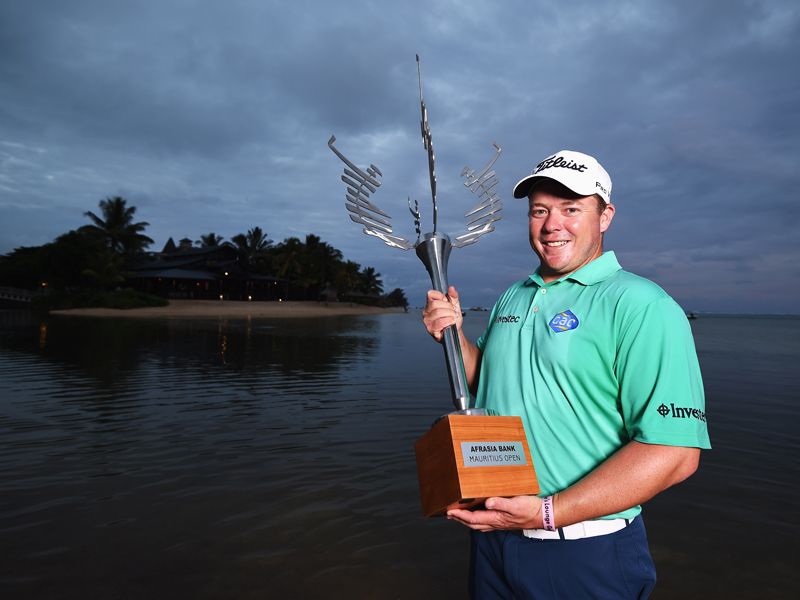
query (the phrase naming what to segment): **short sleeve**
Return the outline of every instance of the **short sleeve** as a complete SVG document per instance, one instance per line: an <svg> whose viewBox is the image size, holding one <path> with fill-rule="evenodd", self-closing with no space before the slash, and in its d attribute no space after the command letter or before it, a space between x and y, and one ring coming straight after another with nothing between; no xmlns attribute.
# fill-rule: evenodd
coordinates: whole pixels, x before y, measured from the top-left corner
<svg viewBox="0 0 800 600"><path fill-rule="evenodd" d="M647 303L645 307L623 322L618 344L615 373L619 383L619 403L629 438L645 443L704 448L710 448L705 411L705 400L702 379L690 325L679 305L667 295Z"/></svg>
<svg viewBox="0 0 800 600"><path fill-rule="evenodd" d="M507 295L508 291L507 290L494 305L490 313L486 328L483 333L476 342L476 345L482 353L483 353L493 324L498 310L498 306Z"/></svg>
<svg viewBox="0 0 800 600"><path fill-rule="evenodd" d="M490 316L489 321L482 335L476 340L476 345L483 354L483 352L490 332L491 326L492 321L493 323L493 316ZM491 314L493 315L494 310Z"/></svg>

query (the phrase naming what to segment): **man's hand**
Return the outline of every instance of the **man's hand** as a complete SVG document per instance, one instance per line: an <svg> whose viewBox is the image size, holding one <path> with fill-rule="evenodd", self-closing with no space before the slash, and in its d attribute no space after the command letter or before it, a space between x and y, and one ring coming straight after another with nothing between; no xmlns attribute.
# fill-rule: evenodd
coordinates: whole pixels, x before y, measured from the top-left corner
<svg viewBox="0 0 800 600"><path fill-rule="evenodd" d="M447 295L435 290L428 290L426 306L423 311L423 322L428 332L436 341L441 342L443 335L443 330L450 326L455 324L458 330L461 330L463 320L458 292L454 287L450 285Z"/></svg>
<svg viewBox="0 0 800 600"><path fill-rule="evenodd" d="M498 497L488 498L485 503L486 510L478 510L474 511L454 509L447 512L448 519L455 520L472 529L485 532L495 530L529 529L542 528L543 524L541 513L542 500L535 496L518 496L510 498L502 498Z"/></svg>
<svg viewBox="0 0 800 600"><path fill-rule="evenodd" d="M462 329L463 319L458 291L450 285L447 295L435 290L428 291L426 305L423 311L423 324L430 335L438 342L442 342L444 329L455 324L458 333L458 342L460 347L468 384L471 392L476 393L480 368L481 352L465 335Z"/></svg>

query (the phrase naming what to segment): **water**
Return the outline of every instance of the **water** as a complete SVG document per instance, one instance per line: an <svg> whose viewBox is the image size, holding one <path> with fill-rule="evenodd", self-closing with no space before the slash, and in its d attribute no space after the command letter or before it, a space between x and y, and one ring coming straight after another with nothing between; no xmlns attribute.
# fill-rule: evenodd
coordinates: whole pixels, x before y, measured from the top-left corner
<svg viewBox="0 0 800 600"><path fill-rule="evenodd" d="M54 317L41 322L23 311L0 311L0 556L0 597L15 598L465 598L468 543L466 531L451 523L419 516L413 444L437 415L450 410L441 349L427 340L417 315L295 320L100 320ZM714 450L704 453L701 469L691 480L659 496L644 509L659 575L656 598L784 598L797 592L797 400L799 396L800 318L703 318L692 322L708 394L708 413ZM468 313L467 330L475 338L485 325L486 313Z"/></svg>

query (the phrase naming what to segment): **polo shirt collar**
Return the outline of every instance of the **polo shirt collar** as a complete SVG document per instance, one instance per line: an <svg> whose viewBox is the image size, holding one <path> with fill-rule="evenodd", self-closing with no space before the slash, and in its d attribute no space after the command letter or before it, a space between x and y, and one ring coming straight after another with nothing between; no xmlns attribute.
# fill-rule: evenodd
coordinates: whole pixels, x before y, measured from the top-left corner
<svg viewBox="0 0 800 600"><path fill-rule="evenodd" d="M583 285L589 286L603 281L621 269L621 267L615 255L614 251L606 251L601 256L574 272L550 283L554 284L567 279L575 281ZM540 273L541 266L529 277L527 283L533 283L541 287L547 286L542 279Z"/></svg>

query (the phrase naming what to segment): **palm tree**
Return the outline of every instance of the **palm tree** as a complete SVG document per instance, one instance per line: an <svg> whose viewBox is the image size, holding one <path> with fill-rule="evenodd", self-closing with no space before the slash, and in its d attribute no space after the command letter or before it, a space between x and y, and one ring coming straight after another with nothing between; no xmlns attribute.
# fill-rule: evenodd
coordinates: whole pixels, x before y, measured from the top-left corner
<svg viewBox="0 0 800 600"><path fill-rule="evenodd" d="M247 231L247 234L238 234L231 239L245 258L249 261L253 261L271 247L273 242L266 235L260 227L257 226Z"/></svg>
<svg viewBox="0 0 800 600"><path fill-rule="evenodd" d="M93 286L103 289L111 289L125 282L125 279L121 273L123 259L121 255L114 253L104 248L101 252L91 255L86 258L86 268L81 271L82 278Z"/></svg>
<svg viewBox="0 0 800 600"><path fill-rule="evenodd" d="M200 240L196 242L200 247L216 247L220 245L224 240L223 236L220 236L211 231L210 233L206 234L200 236Z"/></svg>
<svg viewBox="0 0 800 600"><path fill-rule="evenodd" d="M142 233L150 223L144 222L132 222L137 208L133 206L128 207L125 199L119 196L99 201L99 206L103 215L102 219L90 210L84 213L94 223L80 228L80 231L103 240L112 251L119 254L129 255L143 250L154 241Z"/></svg>
<svg viewBox="0 0 800 600"><path fill-rule="evenodd" d="M398 306L403 308L407 310L408 306L408 301L405 295L403 290L400 288L396 288L387 295L385 299L389 306Z"/></svg>
<svg viewBox="0 0 800 600"><path fill-rule="evenodd" d="M231 239L238 249L240 256L248 267L257 272L264 274L270 273L272 268L272 261L270 253L272 246L272 240L268 238L261 228L257 226L247 231L247 234L238 234Z"/></svg>
<svg viewBox="0 0 800 600"><path fill-rule="evenodd" d="M312 284L316 283L320 287L332 282L335 273L341 264L343 256L340 250L323 241L318 236L311 234L306 235L305 252L305 272Z"/></svg>
<svg viewBox="0 0 800 600"><path fill-rule="evenodd" d="M334 281L339 293L350 294L358 289L360 285L360 275L361 265L353 261L349 260L340 264L334 277Z"/></svg>
<svg viewBox="0 0 800 600"><path fill-rule="evenodd" d="M304 248L302 243L297 237L289 237L279 244L275 250L278 276L283 278L292 279L299 273L302 267L302 256Z"/></svg>
<svg viewBox="0 0 800 600"><path fill-rule="evenodd" d="M379 273L377 273L373 267L366 267L360 274L361 281L360 283L362 292L366 295L381 295L383 292L383 285Z"/></svg>

